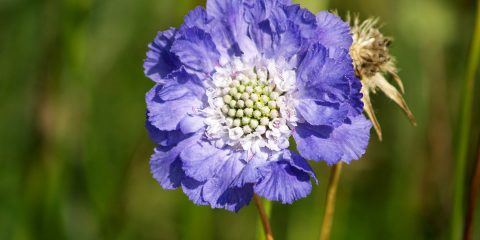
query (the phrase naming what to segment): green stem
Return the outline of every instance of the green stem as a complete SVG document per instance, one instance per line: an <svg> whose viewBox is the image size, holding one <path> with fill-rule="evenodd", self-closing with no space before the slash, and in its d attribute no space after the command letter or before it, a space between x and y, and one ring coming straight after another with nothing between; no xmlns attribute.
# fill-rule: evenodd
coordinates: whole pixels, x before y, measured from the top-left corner
<svg viewBox="0 0 480 240"><path fill-rule="evenodd" d="M339 162L332 167L327 190L327 195L324 215L322 224L320 240L326 240L330 239L331 227L332 225L335 208L336 194L342 167L342 162Z"/></svg>
<svg viewBox="0 0 480 240"><path fill-rule="evenodd" d="M258 234L257 239L262 240L273 240L273 236L270 225L269 221L271 209L271 202L265 199L263 200L257 195L255 193L254 197L254 201L256 206L259 213L259 219L257 227L258 230L257 233Z"/></svg>
<svg viewBox="0 0 480 240"><path fill-rule="evenodd" d="M472 105L473 99L474 83L480 56L480 0L477 0L477 9L475 26L469 56L463 89L459 131L458 136L457 143L455 168L454 183L453 209L452 224L452 234L451 236L452 240L461 239L463 227L463 220L465 200L465 176L468 151L468 145L470 136L471 118Z"/></svg>

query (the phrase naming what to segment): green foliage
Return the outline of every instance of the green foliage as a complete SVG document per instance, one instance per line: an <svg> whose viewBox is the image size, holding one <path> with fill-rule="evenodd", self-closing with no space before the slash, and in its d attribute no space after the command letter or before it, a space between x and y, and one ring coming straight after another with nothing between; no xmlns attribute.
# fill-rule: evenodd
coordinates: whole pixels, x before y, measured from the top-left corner
<svg viewBox="0 0 480 240"><path fill-rule="evenodd" d="M256 211L253 202L237 214L193 205L180 191L165 191L151 178L147 159L154 149L144 130L145 107L144 95L153 84L143 74L142 64L148 43L153 39L157 31L181 24L183 15L204 1L132 0L97 1L93 0L2 0L0 4L0 239L252 239L256 237ZM396 56L406 91L405 98L418 120L418 127L413 128L395 105L380 94L373 97L376 113L383 128L384 142L378 142L374 132L366 155L360 160L344 166L337 197L337 207L331 239L448 239L453 189L453 128L458 120L460 89L473 28L474 7L468 1L414 0L333 0L329 4L318 1L298 0L315 11L327 7L345 15L347 11L358 12L364 17L379 16L386 24L383 29L386 34L395 37L391 54ZM324 163L314 163L319 182L310 196L291 205L272 204L272 228L276 239L318 239L321 224L329 169ZM478 109L472 112L472 124L478 123ZM476 237L480 237L480 226L477 215ZM471 153L466 151L468 168ZM478 127L473 126L472 135L478 132ZM472 173L467 169L466 178Z"/></svg>

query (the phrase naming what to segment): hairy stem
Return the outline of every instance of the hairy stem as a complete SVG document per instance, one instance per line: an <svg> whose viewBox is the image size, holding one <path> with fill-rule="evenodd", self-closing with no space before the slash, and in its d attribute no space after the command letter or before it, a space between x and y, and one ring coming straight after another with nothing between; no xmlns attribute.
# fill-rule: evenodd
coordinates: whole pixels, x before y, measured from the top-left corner
<svg viewBox="0 0 480 240"><path fill-rule="evenodd" d="M327 196L324 215L322 224L320 240L328 240L330 237L331 229L335 208L336 193L341 172L342 166L342 162L339 162L332 167L327 190Z"/></svg>

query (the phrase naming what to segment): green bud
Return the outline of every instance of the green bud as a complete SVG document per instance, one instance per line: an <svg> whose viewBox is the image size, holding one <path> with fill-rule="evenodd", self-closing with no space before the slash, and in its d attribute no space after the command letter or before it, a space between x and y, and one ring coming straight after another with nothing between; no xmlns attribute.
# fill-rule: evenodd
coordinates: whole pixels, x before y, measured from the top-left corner
<svg viewBox="0 0 480 240"><path fill-rule="evenodd" d="M244 111L245 115L249 117L251 117L253 113L253 109L251 108L245 108Z"/></svg>
<svg viewBox="0 0 480 240"><path fill-rule="evenodd" d="M261 109L265 106L264 105L262 102L257 102L256 101L255 106L257 109Z"/></svg>
<svg viewBox="0 0 480 240"><path fill-rule="evenodd" d="M270 98L273 100L279 99L277 98L281 95L277 92L272 92L271 94L270 92Z"/></svg>
<svg viewBox="0 0 480 240"><path fill-rule="evenodd" d="M251 119L250 124L249 124L252 129L255 129L259 124L258 120L254 119Z"/></svg>
<svg viewBox="0 0 480 240"><path fill-rule="evenodd" d="M277 105L275 101L268 101L268 106L272 109L276 108Z"/></svg>
<svg viewBox="0 0 480 240"><path fill-rule="evenodd" d="M223 98L223 100L225 104L229 104L232 99L233 98L229 95L224 95Z"/></svg>
<svg viewBox="0 0 480 240"><path fill-rule="evenodd" d="M243 93L245 90L245 86L243 85L239 85L237 88L238 92Z"/></svg>
<svg viewBox="0 0 480 240"><path fill-rule="evenodd" d="M236 113L236 110L234 109L229 109L228 114L228 116L233 117L235 117Z"/></svg>
<svg viewBox="0 0 480 240"><path fill-rule="evenodd" d="M261 99L264 100L262 101L266 103L270 100L268 96L264 95L261 95Z"/></svg>
<svg viewBox="0 0 480 240"><path fill-rule="evenodd" d="M279 116L279 112L275 109L273 110L271 110L270 115L272 119L277 118Z"/></svg>
<svg viewBox="0 0 480 240"><path fill-rule="evenodd" d="M253 115L255 118L259 119L261 116L261 112L257 110L254 110Z"/></svg>
<svg viewBox="0 0 480 240"><path fill-rule="evenodd" d="M242 124L244 125L248 125L250 123L251 119L248 117L243 117L242 120Z"/></svg>
<svg viewBox="0 0 480 240"><path fill-rule="evenodd" d="M229 111L229 107L227 105L223 105L225 106L222 106L221 111L222 109L222 113L227 114Z"/></svg>
<svg viewBox="0 0 480 240"><path fill-rule="evenodd" d="M238 100L236 105L238 108L242 108L243 109L245 105L245 102L242 100Z"/></svg>
<svg viewBox="0 0 480 240"><path fill-rule="evenodd" d="M229 94L233 96L237 93L238 93L237 88L232 88L229 90Z"/></svg>
<svg viewBox="0 0 480 240"><path fill-rule="evenodd" d="M270 112L270 108L266 106L265 106L261 108L261 111L264 116L265 116Z"/></svg>
<svg viewBox="0 0 480 240"><path fill-rule="evenodd" d="M245 105L249 108L253 107L254 104L252 100L248 99L246 100L245 101Z"/></svg>
<svg viewBox="0 0 480 240"><path fill-rule="evenodd" d="M263 88L261 86L257 86L255 87L255 91L257 94L261 94L263 92Z"/></svg>
<svg viewBox="0 0 480 240"><path fill-rule="evenodd" d="M270 121L267 117L262 117L260 120L260 124L264 126L267 126Z"/></svg>
<svg viewBox="0 0 480 240"><path fill-rule="evenodd" d="M241 120L237 118L236 117L233 121L233 126L237 127L241 126Z"/></svg>
<svg viewBox="0 0 480 240"><path fill-rule="evenodd" d="M230 107L233 108L236 106L237 101L235 100L231 100L229 104Z"/></svg>
<svg viewBox="0 0 480 240"><path fill-rule="evenodd" d="M242 94L240 93L236 93L234 96L235 100L236 98L237 100L241 98Z"/></svg>
<svg viewBox="0 0 480 240"><path fill-rule="evenodd" d="M236 112L236 117L240 117L239 118L243 117L244 113L242 109L238 109Z"/></svg>
<svg viewBox="0 0 480 240"><path fill-rule="evenodd" d="M252 132L252 128L251 130L250 126L247 125L243 127L243 129L244 133L248 134Z"/></svg>

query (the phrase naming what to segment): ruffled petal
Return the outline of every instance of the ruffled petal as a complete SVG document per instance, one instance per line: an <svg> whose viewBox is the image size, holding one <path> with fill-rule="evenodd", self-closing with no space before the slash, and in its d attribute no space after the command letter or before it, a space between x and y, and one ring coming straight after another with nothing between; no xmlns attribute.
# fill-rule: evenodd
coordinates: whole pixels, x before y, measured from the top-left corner
<svg viewBox="0 0 480 240"><path fill-rule="evenodd" d="M299 114L309 123L313 125L322 125L337 126L343 122L349 112L348 109L342 108L343 105L336 103L317 101L313 99L299 99L296 105L296 109Z"/></svg>
<svg viewBox="0 0 480 240"><path fill-rule="evenodd" d="M254 187L255 193L270 200L276 201L280 201L283 203L291 203L296 200L305 197L310 193L312 188L309 174L313 172L304 159L297 155L297 154L286 151L278 161L274 161L259 169L263 178ZM297 164L293 164L294 161Z"/></svg>
<svg viewBox="0 0 480 240"><path fill-rule="evenodd" d="M350 89L349 83L344 78L345 74L353 70L353 66L351 62L348 62L348 59L336 59L330 58L329 50L320 44L317 43L310 47L298 66L297 75L297 83L301 95L300 98L309 98L326 101L342 101L348 98Z"/></svg>
<svg viewBox="0 0 480 240"><path fill-rule="evenodd" d="M174 145L188 137L190 136L188 135L179 130L166 131L162 131L155 127L147 120L145 124L148 133L150 138L157 144L161 146L166 147Z"/></svg>
<svg viewBox="0 0 480 240"><path fill-rule="evenodd" d="M203 181L213 177L222 167L225 161L226 161L230 158L231 152L229 149L222 149L215 147L211 142L202 140L194 144L190 147L182 151L181 156L183 163L183 167L187 175L193 177L199 181Z"/></svg>
<svg viewBox="0 0 480 240"><path fill-rule="evenodd" d="M170 51L172 44L175 39L177 35L177 30L173 28L169 28L171 29L161 32L159 32L153 42L149 44L148 48L147 57L144 62L144 71L145 75L151 79L156 82L162 82L162 79L170 73L179 67L179 61L177 56Z"/></svg>
<svg viewBox="0 0 480 240"><path fill-rule="evenodd" d="M369 141L371 122L362 115L357 115L359 116L349 118L345 123L334 129L331 127L322 125L318 126L314 126L304 123L297 126L293 135L297 144L297 149L304 158L317 161L324 160L327 164L332 165L338 163L340 160L348 163L359 158L364 154Z"/></svg>
<svg viewBox="0 0 480 240"><path fill-rule="evenodd" d="M256 47L252 40L247 35L248 24L244 19L244 1L240 0L207 0L207 12L209 16L213 16L214 20L209 25L209 30L207 30L212 36L217 48L225 59L229 59L234 56L254 56L258 53Z"/></svg>
<svg viewBox="0 0 480 240"><path fill-rule="evenodd" d="M307 39L309 39L315 36L316 31L317 27L316 16L307 9L306 8L302 8L297 4L292 4L294 5L285 6L284 9L288 19L297 25L301 31L302 36Z"/></svg>
<svg viewBox="0 0 480 240"><path fill-rule="evenodd" d="M200 73L210 74L214 69L214 68L219 62L220 54L217 50L215 45L211 37L208 33L197 27L183 28L180 36L172 45L172 52L176 54L180 60L187 68Z"/></svg>
<svg viewBox="0 0 480 240"><path fill-rule="evenodd" d="M202 101L200 100L194 95L187 91L181 90L172 90L174 89L165 90L162 85L157 85L147 93L146 98L148 114L148 121L154 126L160 130L168 131L172 130L176 130L178 123L187 116L196 114L196 110L203 105ZM175 88L182 88L182 86L176 85ZM170 100L164 100L160 97L163 97Z"/></svg>
<svg viewBox="0 0 480 240"><path fill-rule="evenodd" d="M340 48L349 49L352 44L352 36L350 32L350 28L348 23L343 21L340 17L334 14L327 11L323 11L316 14L317 24L317 35L315 39L317 41L328 48Z"/></svg>
<svg viewBox="0 0 480 240"><path fill-rule="evenodd" d="M209 23L214 19L213 17L209 16L204 8L200 6L197 6L197 7L190 11L184 18L184 23L181 28L187 28L196 27L201 29L205 31L207 31Z"/></svg>
<svg viewBox="0 0 480 240"><path fill-rule="evenodd" d="M297 82L299 90L298 99L296 103L296 107L299 114L311 125L328 125L334 127L340 126L348 116L354 116L362 113L363 104L361 101L362 95L360 92L361 85L359 80L354 75L352 62L347 50L338 48L328 49L319 44L314 44L307 52L304 58L302 59L297 72Z"/></svg>
<svg viewBox="0 0 480 240"><path fill-rule="evenodd" d="M163 147L157 147L154 154L152 155L150 160L151 172L153 176L160 184L164 189L174 189L179 187L183 176L183 172L181 168L179 170L178 165L182 163L179 158L177 159L178 154L175 149L170 149Z"/></svg>
<svg viewBox="0 0 480 240"><path fill-rule="evenodd" d="M208 201L213 208L224 208L230 211L237 211L243 206L248 204L253 196L253 184L251 183L244 184L243 186L236 186L233 184L236 178L244 167L245 165L241 160L245 153L233 153L224 160L213 177L207 181L203 189L203 196L206 201Z"/></svg>
<svg viewBox="0 0 480 240"><path fill-rule="evenodd" d="M207 0L206 5L207 13L217 19L223 19L230 15L234 15L238 14L239 8L242 6L243 2L242 0Z"/></svg>
<svg viewBox="0 0 480 240"><path fill-rule="evenodd" d="M154 154L151 156L150 163L151 172L153 176L160 184L163 188L168 189L174 189L180 186L185 176L184 172L182 168L182 163L179 157L180 152L185 148L188 148L189 146L197 141L200 135L198 134L196 135L191 135L184 140L179 143L175 146L165 147L160 146L156 148Z"/></svg>
<svg viewBox="0 0 480 240"><path fill-rule="evenodd" d="M182 181L182 189L183 191L194 204L201 205L208 205L208 201L207 203L203 198L202 194L204 185L205 185L205 181L201 182L194 179L185 175Z"/></svg>

